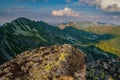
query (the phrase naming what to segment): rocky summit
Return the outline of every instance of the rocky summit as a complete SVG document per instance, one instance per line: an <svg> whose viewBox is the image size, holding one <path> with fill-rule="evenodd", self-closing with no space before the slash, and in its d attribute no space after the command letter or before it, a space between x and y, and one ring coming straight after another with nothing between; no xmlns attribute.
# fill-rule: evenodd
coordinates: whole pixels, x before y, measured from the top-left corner
<svg viewBox="0 0 120 80"><path fill-rule="evenodd" d="M18 55L14 58L0 66L0 80L87 80L85 79L86 71L85 58L83 52L67 44L63 44L65 45L58 45L47 47L43 47L31 50L26 51Z"/></svg>

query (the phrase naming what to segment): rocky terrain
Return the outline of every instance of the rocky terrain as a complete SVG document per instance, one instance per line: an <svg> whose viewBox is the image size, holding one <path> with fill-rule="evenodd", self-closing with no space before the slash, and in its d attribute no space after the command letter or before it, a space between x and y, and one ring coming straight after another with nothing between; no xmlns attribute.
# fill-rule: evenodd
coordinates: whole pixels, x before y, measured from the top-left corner
<svg viewBox="0 0 120 80"><path fill-rule="evenodd" d="M85 57L82 51L79 50L69 45L65 44L63 45L58 45L47 47L43 47L31 50L26 51L18 55L14 58L0 66L0 80L86 80L85 76L86 74L86 68Z"/></svg>
<svg viewBox="0 0 120 80"><path fill-rule="evenodd" d="M87 75L86 76L87 80L120 80L120 58L115 58L117 59L101 59L95 62L89 63L87 63L87 68L86 73Z"/></svg>

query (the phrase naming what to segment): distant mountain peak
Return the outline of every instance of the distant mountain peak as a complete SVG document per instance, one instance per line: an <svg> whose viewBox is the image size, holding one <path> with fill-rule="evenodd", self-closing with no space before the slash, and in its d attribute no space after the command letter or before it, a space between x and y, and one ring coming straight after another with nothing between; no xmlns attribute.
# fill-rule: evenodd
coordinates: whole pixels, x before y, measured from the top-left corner
<svg viewBox="0 0 120 80"><path fill-rule="evenodd" d="M14 20L31 20L25 17L20 17Z"/></svg>

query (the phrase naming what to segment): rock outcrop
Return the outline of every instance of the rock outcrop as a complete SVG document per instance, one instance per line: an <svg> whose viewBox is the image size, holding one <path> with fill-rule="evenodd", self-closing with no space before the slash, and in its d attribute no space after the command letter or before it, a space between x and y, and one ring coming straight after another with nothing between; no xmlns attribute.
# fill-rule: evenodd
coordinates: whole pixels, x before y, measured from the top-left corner
<svg viewBox="0 0 120 80"><path fill-rule="evenodd" d="M83 52L69 45L65 44L63 45L58 45L47 47L43 47L27 51L24 52L18 55L14 58L0 66L0 80L87 80L85 79L86 71L85 58Z"/></svg>

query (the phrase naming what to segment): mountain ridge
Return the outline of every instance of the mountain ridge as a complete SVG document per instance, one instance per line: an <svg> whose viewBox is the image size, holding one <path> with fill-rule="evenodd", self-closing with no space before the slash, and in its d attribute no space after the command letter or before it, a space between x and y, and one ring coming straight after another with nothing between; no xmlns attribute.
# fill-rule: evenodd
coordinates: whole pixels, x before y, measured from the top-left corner
<svg viewBox="0 0 120 80"><path fill-rule="evenodd" d="M22 52L27 50L36 48L42 46L48 46L58 44L66 44L64 43L75 45L79 45L80 49L83 49L83 52L85 49L85 53L87 51L89 51L90 48L84 49L84 46L81 46L81 44L85 45L86 44L92 43L96 43L100 41L100 40L104 40L108 39L108 40L112 38L112 35L98 35L94 33L88 32L82 31L84 30L79 30L75 28L71 27L66 27L66 28L62 30L57 27L55 27L46 23L42 21L38 22L33 21L26 18L16 18L18 19L14 20L10 23L7 24L9 25L3 25L0 29L0 40L1 42L0 47L1 56L0 54L1 60L0 62L5 61L13 57ZM106 53L104 54L109 54L106 52L102 52L101 54ZM88 52L91 56L93 52ZM96 47L95 47L96 49L98 48ZM107 56L106 57L107 59Z"/></svg>
<svg viewBox="0 0 120 80"><path fill-rule="evenodd" d="M42 70L43 72L44 69L38 69L38 68L34 70L25 70L27 69L29 65L31 68L31 64L35 65L37 64L33 64L33 62L27 62L25 61L25 65L23 60L25 60L27 59L23 59L24 57L29 56L30 61L34 60L32 59L35 59L30 57L39 56L38 54L34 55L34 53L39 53L39 51L41 55L41 50L39 50L39 47L47 47L44 49L45 53L44 57L49 57L48 56L50 51L52 53L55 51L51 51L53 48L47 46L57 45L55 46L59 45L68 44L78 49L74 51L76 51L79 50L83 52L85 57L84 56L85 60L86 70L85 72L83 68L83 72L85 73L80 74L80 75L75 73L77 76L80 76L84 74L86 74L86 79L91 80L97 80L95 79L102 80L107 80L111 79L115 80L119 79L119 71L120 67L119 63L120 61L119 57L110 52L103 50L96 45L102 41L109 41L115 37L114 34L107 33L105 34L99 34L76 28L72 26L68 26L63 29L53 26L41 21L33 21L28 19L21 20L24 18L17 18L19 19L15 20L7 25L6 24L1 27L0 30L0 54L1 52L0 59L0 64L4 64L3 65L0 69L0 76L4 75L3 76L3 80L8 75L10 79L13 78L18 78L19 80L19 77L24 78L24 73L28 72L33 71L33 74L30 75L33 76L37 79L41 77L37 75L33 75L35 70L35 74L40 70ZM69 57L68 63L63 67L62 66L61 71L65 69L65 71L69 72L70 74L69 76L63 76L59 78L61 79L74 79L73 76L74 75L71 71L67 70L66 66L68 66L69 62L73 62L74 64L79 63L84 60L74 61L80 56L76 56L74 55L70 57L74 57L73 61L72 59L71 61ZM13 64L13 68L14 67L15 67L15 71L13 70L12 69L13 73L17 70L16 69L19 71L15 74L17 76L10 76L11 75L12 75L9 70L12 70L10 69ZM47 70L46 69L44 70L48 71L54 66L49 66L53 64L52 63L46 66ZM67 55L63 53L61 58L60 56L60 60L64 60L67 58L62 56ZM69 53L71 50L67 45L67 48L64 47ZM55 57L52 55L51 59L55 59L58 57ZM18 73L21 71L21 67L23 68L22 73ZM75 66L71 69L76 69L76 66L72 65ZM46 74L46 72L44 76L49 76ZM31 54L33 55L27 55L28 54L26 53ZM55 70L59 70L57 67ZM45 60L49 60L46 58L45 58ZM52 79L50 76L49 79ZM75 80L79 80L80 79L75 79ZM22 65L18 65L18 63L20 64ZM12 64L12 65L9 65L7 64ZM48 49L48 52L45 52L47 51ZM23 53L23 54L20 53L24 52ZM59 58L57 59L58 61L59 59ZM52 61L53 62L57 60ZM58 76L57 76L58 78L60 77ZM36 62L36 57L35 60Z"/></svg>

